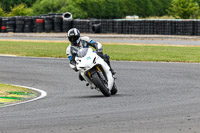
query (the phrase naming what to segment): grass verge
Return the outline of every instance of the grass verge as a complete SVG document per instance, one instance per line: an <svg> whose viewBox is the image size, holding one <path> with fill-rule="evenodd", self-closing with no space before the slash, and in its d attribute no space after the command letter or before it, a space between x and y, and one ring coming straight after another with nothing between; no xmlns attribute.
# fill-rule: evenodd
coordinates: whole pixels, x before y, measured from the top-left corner
<svg viewBox="0 0 200 133"><path fill-rule="evenodd" d="M104 53L110 55L111 59L114 60L140 61L153 61L172 62L200 62L200 47L196 46L168 46L140 45L136 45L110 44L104 44L103 49L104 47ZM59 42L25 42L15 41L17 42L11 41L0 41L0 54L7 54L21 56L42 57L67 58L66 53L66 51L67 43Z"/></svg>
<svg viewBox="0 0 200 133"><path fill-rule="evenodd" d="M31 99L37 97L37 92L24 88L20 87L16 87L16 86L1 84L0 82L0 106L7 105L7 104L16 103L21 101L25 101L29 99Z"/></svg>

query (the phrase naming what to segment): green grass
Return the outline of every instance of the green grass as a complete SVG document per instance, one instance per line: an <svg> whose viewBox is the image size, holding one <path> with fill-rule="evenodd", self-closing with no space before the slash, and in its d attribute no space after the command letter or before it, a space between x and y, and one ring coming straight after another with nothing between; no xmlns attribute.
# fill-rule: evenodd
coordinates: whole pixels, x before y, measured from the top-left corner
<svg viewBox="0 0 200 133"><path fill-rule="evenodd" d="M29 89L15 86L3 84L0 83L0 106L3 106L9 104L18 102L27 100L33 98L37 97L37 92L34 91Z"/></svg>
<svg viewBox="0 0 200 133"><path fill-rule="evenodd" d="M117 60L138 61L154 61L175 62L200 62L200 47L191 47L169 46L146 46L140 45L142 46L130 45L118 45L120 44L113 45L105 44L107 45L103 45L104 53L110 55L111 59L113 60ZM0 41L0 54L11 54L21 56L43 57L44 57L67 58L66 53L66 47L69 45L66 43L44 42L18 42L4 41Z"/></svg>
<svg viewBox="0 0 200 133"><path fill-rule="evenodd" d="M113 45L109 45L104 47L104 51L110 55L111 57L111 59L119 60L138 61L154 61L173 62L200 62L200 47L187 47L169 46L133 46L127 45L121 46L123 45L119 45L111 46Z"/></svg>
<svg viewBox="0 0 200 133"><path fill-rule="evenodd" d="M67 43L59 43L35 42L22 42L4 41L0 41L0 54L11 54L19 56L23 56L40 57L57 57L55 58L67 57L65 53L66 53L66 51Z"/></svg>
<svg viewBox="0 0 200 133"><path fill-rule="evenodd" d="M0 97L7 96L9 94L14 94L9 92L28 92L26 93L30 92L30 90L25 88L13 86L11 85L7 85L0 83Z"/></svg>

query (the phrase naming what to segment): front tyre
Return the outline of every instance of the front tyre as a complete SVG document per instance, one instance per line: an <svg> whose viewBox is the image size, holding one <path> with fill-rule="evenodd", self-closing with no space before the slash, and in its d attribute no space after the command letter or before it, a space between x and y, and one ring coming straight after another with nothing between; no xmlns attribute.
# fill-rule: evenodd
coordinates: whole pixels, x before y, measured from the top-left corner
<svg viewBox="0 0 200 133"><path fill-rule="evenodd" d="M98 75L97 71L96 74L95 72L92 76L92 80L96 87L98 87L103 94L104 96L109 97L111 94L109 90L106 86L103 80L103 78L102 80L100 75Z"/></svg>
<svg viewBox="0 0 200 133"><path fill-rule="evenodd" d="M112 88L111 91L111 95L114 95L118 92L116 84L114 83Z"/></svg>

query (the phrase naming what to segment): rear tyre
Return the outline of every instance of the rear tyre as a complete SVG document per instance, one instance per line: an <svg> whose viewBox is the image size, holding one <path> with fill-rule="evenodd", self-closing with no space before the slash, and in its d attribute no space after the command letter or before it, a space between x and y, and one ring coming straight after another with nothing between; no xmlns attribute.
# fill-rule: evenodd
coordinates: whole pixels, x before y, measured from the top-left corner
<svg viewBox="0 0 200 133"><path fill-rule="evenodd" d="M109 97L111 94L109 90L104 83L103 79L101 79L101 77L97 74L99 73L94 73L92 76L92 80L96 87L98 87L103 94L104 96Z"/></svg>

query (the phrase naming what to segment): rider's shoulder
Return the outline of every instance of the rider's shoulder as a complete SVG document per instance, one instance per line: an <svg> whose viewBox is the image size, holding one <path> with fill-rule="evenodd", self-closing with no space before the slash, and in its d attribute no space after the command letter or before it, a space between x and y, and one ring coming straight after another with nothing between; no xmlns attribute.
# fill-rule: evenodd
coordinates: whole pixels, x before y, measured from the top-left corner
<svg viewBox="0 0 200 133"><path fill-rule="evenodd" d="M86 36L81 37L81 41L82 40L89 42L91 41L90 37Z"/></svg>
<svg viewBox="0 0 200 133"><path fill-rule="evenodd" d="M68 56L69 55L71 50L71 45L70 45L66 48L66 52Z"/></svg>
<svg viewBox="0 0 200 133"><path fill-rule="evenodd" d="M67 47L67 49L70 49L72 45L70 43Z"/></svg>

